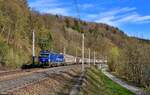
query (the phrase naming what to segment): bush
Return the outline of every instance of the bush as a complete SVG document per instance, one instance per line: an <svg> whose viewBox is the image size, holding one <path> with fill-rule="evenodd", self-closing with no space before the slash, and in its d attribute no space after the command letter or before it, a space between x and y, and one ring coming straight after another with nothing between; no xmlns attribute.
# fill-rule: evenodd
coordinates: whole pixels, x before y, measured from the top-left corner
<svg viewBox="0 0 150 95"><path fill-rule="evenodd" d="M8 45L5 43L1 41L0 42L0 64L3 66L5 66L6 62L5 64L6 57L7 52L8 54Z"/></svg>
<svg viewBox="0 0 150 95"><path fill-rule="evenodd" d="M129 81L135 82L135 83L145 87L150 85L150 58L149 60L150 54L150 47L147 45L133 44L131 45L132 44L125 46L121 51L119 56L115 57L114 56L116 55L115 52L111 53L113 54L111 58L110 56L110 60L111 60L109 64L110 69L116 72L117 74L126 79ZM117 50L115 49L112 50L115 51Z"/></svg>
<svg viewBox="0 0 150 95"><path fill-rule="evenodd" d="M116 68L118 61L119 53L119 49L116 47L112 47L112 49L110 50L108 63L110 71L115 71L116 69Z"/></svg>

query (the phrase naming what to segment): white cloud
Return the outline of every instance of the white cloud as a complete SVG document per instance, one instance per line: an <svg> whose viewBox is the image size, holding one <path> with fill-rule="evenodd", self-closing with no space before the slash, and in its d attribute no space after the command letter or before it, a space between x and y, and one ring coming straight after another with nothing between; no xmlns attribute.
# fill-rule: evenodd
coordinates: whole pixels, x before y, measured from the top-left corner
<svg viewBox="0 0 150 95"><path fill-rule="evenodd" d="M54 6L58 5L54 2L56 2L56 0L35 0L35 2L33 2L29 3L30 6L34 8L41 7L45 7Z"/></svg>
<svg viewBox="0 0 150 95"><path fill-rule="evenodd" d="M104 16L110 16L119 14L129 12L136 10L136 8L130 8L126 7L124 8L118 9L120 8L110 10L108 11L103 12L99 15Z"/></svg>
<svg viewBox="0 0 150 95"><path fill-rule="evenodd" d="M99 13L92 14L86 13L84 13L84 16L82 16L84 20L92 21L97 22L101 22L116 26L127 23L139 24L144 23L150 23L150 15L142 15L136 12L136 8L134 7L126 7L122 8L117 8L109 10L105 10L107 9L105 8ZM73 6L69 6L67 7L64 2L60 2L60 0L34 0L34 2L31 2L29 3L30 7L40 11L40 12L45 13L59 14L67 16L75 16L76 12L77 11L72 12L72 7L75 7ZM98 12L94 10L96 5L94 4L88 3L84 3L86 4L79 4L79 8L81 9L85 9L88 13L88 9L91 8L90 10L92 10L96 12ZM80 16L82 12L81 10L80 14Z"/></svg>
<svg viewBox="0 0 150 95"><path fill-rule="evenodd" d="M85 17L91 19L97 18L98 15L96 14L89 14Z"/></svg>
<svg viewBox="0 0 150 95"><path fill-rule="evenodd" d="M58 0L34 0L36 1L29 4L31 8L33 8L40 11L40 12L45 13L57 14L61 15L65 15L65 16L69 15L69 9L67 7L63 6L62 2L58 2Z"/></svg>
<svg viewBox="0 0 150 95"><path fill-rule="evenodd" d="M136 12L136 8L132 8L127 7L123 8L120 8L107 11L102 12L98 14L91 14L87 15L87 19L92 19L96 22L100 22L105 23L116 26L126 23L133 23L135 24L148 23L150 22L150 15L140 15L140 14Z"/></svg>
<svg viewBox="0 0 150 95"><path fill-rule="evenodd" d="M101 17L96 20L95 22L101 22L106 23L112 25L116 25L116 23L114 21L115 17L113 16L108 16L101 18Z"/></svg>
<svg viewBox="0 0 150 95"><path fill-rule="evenodd" d="M45 13L50 13L54 14L65 15L65 16L70 15L67 13L69 13L67 9L65 8L51 8L53 9L49 9L42 11Z"/></svg>

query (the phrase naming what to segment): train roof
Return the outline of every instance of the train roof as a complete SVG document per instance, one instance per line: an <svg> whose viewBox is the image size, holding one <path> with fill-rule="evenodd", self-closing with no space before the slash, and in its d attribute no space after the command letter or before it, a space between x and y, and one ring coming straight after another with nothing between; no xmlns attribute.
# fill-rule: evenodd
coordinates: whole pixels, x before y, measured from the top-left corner
<svg viewBox="0 0 150 95"><path fill-rule="evenodd" d="M49 53L49 51L47 50L44 50L40 51L40 53Z"/></svg>
<svg viewBox="0 0 150 95"><path fill-rule="evenodd" d="M44 50L40 51L41 55L42 53L45 54L51 54L49 53L53 54L56 54L63 55L63 53L58 53L46 50Z"/></svg>

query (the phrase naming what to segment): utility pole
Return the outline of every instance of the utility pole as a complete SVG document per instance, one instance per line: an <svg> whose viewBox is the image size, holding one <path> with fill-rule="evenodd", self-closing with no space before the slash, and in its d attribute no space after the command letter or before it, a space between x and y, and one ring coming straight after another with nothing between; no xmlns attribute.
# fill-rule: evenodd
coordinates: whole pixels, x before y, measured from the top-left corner
<svg viewBox="0 0 150 95"><path fill-rule="evenodd" d="M94 66L95 64L95 50L94 52Z"/></svg>
<svg viewBox="0 0 150 95"><path fill-rule="evenodd" d="M52 46L51 51L52 53L54 50Z"/></svg>
<svg viewBox="0 0 150 95"><path fill-rule="evenodd" d="M84 69L84 33L82 33L82 69L81 67L83 73Z"/></svg>
<svg viewBox="0 0 150 95"><path fill-rule="evenodd" d="M76 49L76 55L75 60L76 62L74 63L77 63L77 58L78 56L77 51L77 47Z"/></svg>
<svg viewBox="0 0 150 95"><path fill-rule="evenodd" d="M66 62L65 58L66 60L66 47L64 46L63 52L64 58L64 62Z"/></svg>
<svg viewBox="0 0 150 95"><path fill-rule="evenodd" d="M35 34L33 30L32 39L32 64L36 63L35 62Z"/></svg>
<svg viewBox="0 0 150 95"><path fill-rule="evenodd" d="M89 68L90 66L90 47L89 49Z"/></svg>
<svg viewBox="0 0 150 95"><path fill-rule="evenodd" d="M66 54L66 50L65 45L63 51L64 57Z"/></svg>

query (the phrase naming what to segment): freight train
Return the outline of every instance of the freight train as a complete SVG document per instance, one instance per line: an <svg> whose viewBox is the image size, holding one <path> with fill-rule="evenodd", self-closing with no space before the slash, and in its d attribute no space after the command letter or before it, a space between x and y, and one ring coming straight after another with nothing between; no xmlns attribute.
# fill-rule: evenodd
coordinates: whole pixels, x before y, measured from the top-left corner
<svg viewBox="0 0 150 95"><path fill-rule="evenodd" d="M82 58L78 57L76 57L69 55L65 54L65 55L62 53L51 52L46 50L42 50L44 51L40 51L38 59L38 61L41 67L42 66L51 66L49 67L64 65L81 64L82 62ZM102 63L105 61L101 59L100 60L96 59L95 62L98 63ZM89 63L89 59L88 58L84 58L84 63L86 63L84 64ZM93 59L90 60L92 64L94 61Z"/></svg>
<svg viewBox="0 0 150 95"><path fill-rule="evenodd" d="M31 64L24 64L22 67L22 69L36 68L47 67L60 66L64 65L62 66L66 65L81 64L82 62L82 58L80 57L75 57L71 55L65 54L65 55L62 53L51 52L47 50L43 50L39 52L38 61L38 65L37 63L37 59L35 63ZM96 59L95 62L98 63L107 63L107 60L101 59ZM84 58L84 64L89 63L89 59L88 58ZM94 59L90 59L90 63L92 64L94 63Z"/></svg>
<svg viewBox="0 0 150 95"><path fill-rule="evenodd" d="M71 55L65 54L65 55L62 53L51 52L47 50L43 50L39 52L39 56L35 58L38 58L38 60L36 60L36 62L31 64L24 64L22 67L22 69L38 68L45 67L43 68L47 67L62 66L66 65L81 64L82 62L82 58L80 57L75 57ZM96 58L95 63L107 63L107 60L106 60L102 58L101 59L97 59ZM89 63L89 59L88 58L84 58L84 64ZM94 64L94 59L90 59L90 64ZM38 61L38 64L37 62Z"/></svg>

